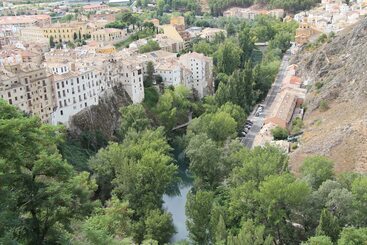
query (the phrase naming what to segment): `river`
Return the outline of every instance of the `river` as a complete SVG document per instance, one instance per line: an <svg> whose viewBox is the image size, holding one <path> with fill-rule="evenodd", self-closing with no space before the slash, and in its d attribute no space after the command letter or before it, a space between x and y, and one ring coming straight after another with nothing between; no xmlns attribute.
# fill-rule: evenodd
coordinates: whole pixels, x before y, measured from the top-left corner
<svg viewBox="0 0 367 245"><path fill-rule="evenodd" d="M163 199L164 201L164 208L169 212L172 214L173 222L177 233L171 238L171 242L176 242L187 239L188 237L188 231L186 225L186 219L185 208L186 198L187 194L191 188L191 185L187 186L180 186L180 195L172 196L164 195Z"/></svg>
<svg viewBox="0 0 367 245"><path fill-rule="evenodd" d="M186 197L192 186L193 181L187 170L188 164L187 159L185 159L184 154L176 147L174 147L174 156L177 162L180 180L178 186L177 186L179 193L175 195L163 195L164 207L165 209L172 214L173 222L177 232L171 239L172 243L188 239L188 231L186 225L186 216L185 211Z"/></svg>

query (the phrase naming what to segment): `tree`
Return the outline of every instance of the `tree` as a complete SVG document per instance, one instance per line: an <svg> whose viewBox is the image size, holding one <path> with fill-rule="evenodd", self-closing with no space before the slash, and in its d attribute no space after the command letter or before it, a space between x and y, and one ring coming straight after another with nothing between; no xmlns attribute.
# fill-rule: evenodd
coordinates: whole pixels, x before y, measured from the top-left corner
<svg viewBox="0 0 367 245"><path fill-rule="evenodd" d="M234 186L238 186L242 183L250 181L254 181L257 186L268 176L286 173L288 170L288 158L286 154L280 149L273 146L267 145L264 147L256 147L250 152L244 149L234 153L238 157L241 165L233 169L230 181Z"/></svg>
<svg viewBox="0 0 367 245"><path fill-rule="evenodd" d="M121 118L121 124L120 128L121 134L124 138L128 131L132 129L138 131L136 132L140 132L144 130L149 128L151 123L150 119L147 116L144 108L143 105L139 104L133 104L128 106L120 108Z"/></svg>
<svg viewBox="0 0 367 245"><path fill-rule="evenodd" d="M208 126L208 136L212 139L217 142L223 142L229 138L231 138L235 137L236 133L236 129L237 125L235 120L231 117L231 115L226 112L222 111L224 112L218 112L213 115L210 122Z"/></svg>
<svg viewBox="0 0 367 245"><path fill-rule="evenodd" d="M78 39L78 36L76 32L73 33L73 38L74 40Z"/></svg>
<svg viewBox="0 0 367 245"><path fill-rule="evenodd" d="M49 44L51 48L54 48L55 46L55 44L53 36L50 36L49 40Z"/></svg>
<svg viewBox="0 0 367 245"><path fill-rule="evenodd" d="M340 239L339 239L337 244L340 245L354 245L365 244L367 240L367 228L357 228L351 227L349 228L344 228L341 233L340 235Z"/></svg>
<svg viewBox="0 0 367 245"><path fill-rule="evenodd" d="M326 209L324 209L321 214L319 224L316 230L316 234L319 235L324 235L330 237L333 242L336 242L339 236L340 230L339 222L338 221L336 217L330 212Z"/></svg>
<svg viewBox="0 0 367 245"><path fill-rule="evenodd" d="M187 217L186 224L189 231L189 236L192 241L196 244L210 244L210 228L209 226L212 206L214 195L212 192L203 191L199 191L195 193L189 193L187 197L186 206L186 211Z"/></svg>
<svg viewBox="0 0 367 245"><path fill-rule="evenodd" d="M191 102L189 101L189 97L190 93L189 89L181 85L176 87L172 90L170 89L166 89L163 95L159 97L159 101L153 111L158 115L158 117L160 124L165 126L166 130L170 130L179 123L185 123L188 121L188 117L191 106Z"/></svg>
<svg viewBox="0 0 367 245"><path fill-rule="evenodd" d="M298 220L295 220L296 214L303 210L303 205L310 195L311 191L307 183L295 179L295 177L290 174L285 174L281 175L268 176L260 185L259 192L255 195L259 205L258 210L259 214L255 216L260 220L265 219L266 225L279 243L284 244L289 244L298 237L299 227L292 225Z"/></svg>
<svg viewBox="0 0 367 245"><path fill-rule="evenodd" d="M333 245L333 243L330 238L331 237L320 235L322 236L317 236L311 237L307 240L308 241L301 244L303 245Z"/></svg>
<svg viewBox="0 0 367 245"><path fill-rule="evenodd" d="M194 43L193 47L193 51L197 52L198 53L202 53L207 56L211 56L215 51L213 48L214 45L210 43L205 40L200 40L199 42L195 43Z"/></svg>
<svg viewBox="0 0 367 245"><path fill-rule="evenodd" d="M173 225L172 215L170 213L164 212L158 209L157 209L150 211L145 221L146 229L145 239L151 239L155 240L159 242L159 244L164 244L168 243L170 239L175 232L175 229Z"/></svg>
<svg viewBox="0 0 367 245"><path fill-rule="evenodd" d="M262 63L255 66L253 70L254 90L257 96L257 102L259 102L265 98L273 82L278 71L278 70L280 63L279 61L275 61L273 62L267 62L269 63L262 62Z"/></svg>
<svg viewBox="0 0 367 245"><path fill-rule="evenodd" d="M367 226L367 222L365 218L367 215L367 177L365 176L361 176L357 178L352 182L351 190L353 194L354 198L354 209L356 214L354 219L355 225L360 226Z"/></svg>
<svg viewBox="0 0 367 245"><path fill-rule="evenodd" d="M82 240L83 243L88 244L93 244L97 245L102 244L120 244L123 240L128 238L131 234L131 219L133 212L128 206L128 202L122 202L114 195L107 203L106 208L97 208L94 214L87 219L81 226L81 235L79 229L75 233L75 240Z"/></svg>
<svg viewBox="0 0 367 245"><path fill-rule="evenodd" d="M254 41L250 34L250 29L247 25L243 28L244 29L240 31L238 39L239 39L239 45L242 51L241 60L241 64L243 65L247 62L249 61L252 56L255 46Z"/></svg>
<svg viewBox="0 0 367 245"><path fill-rule="evenodd" d="M159 43L153 40L148 40L147 44L144 45L139 47L139 53L145 53L155 51L160 49Z"/></svg>
<svg viewBox="0 0 367 245"><path fill-rule="evenodd" d="M153 62L149 61L147 64L147 75L144 81L144 87L148 87L152 86L154 79L154 66Z"/></svg>
<svg viewBox="0 0 367 245"><path fill-rule="evenodd" d="M25 116L14 107L9 105L5 101L0 100L0 155L1 196L0 203L0 224L0 237L6 237L15 242L32 244L56 243L66 237L67 232L70 228L71 220L78 219L91 212L95 204L89 200L97 186L87 172L76 173L71 165L66 162L58 152L57 145L63 138L60 128L53 127L49 125L43 125L38 118Z"/></svg>
<svg viewBox="0 0 367 245"><path fill-rule="evenodd" d="M285 129L278 126L277 126L271 130L272 135L275 141L276 140L286 140L288 136L288 131Z"/></svg>
<svg viewBox="0 0 367 245"><path fill-rule="evenodd" d="M230 102L227 102L218 109L218 112L225 112L229 114L235 120L237 124L237 131L241 130L247 117L246 114L243 109L239 106Z"/></svg>
<svg viewBox="0 0 367 245"><path fill-rule="evenodd" d="M157 6L158 12L157 10L158 15L162 15L164 11L165 1L163 0L157 0Z"/></svg>
<svg viewBox="0 0 367 245"><path fill-rule="evenodd" d="M153 131L149 129L141 132L129 131L122 144L112 143L106 148L99 151L90 163L96 175L98 183L101 189L105 189L112 192L121 200L129 202L129 206L134 212L132 219L133 220L132 235L136 242L142 242L146 233L146 226L145 221L151 210L162 209L162 195L167 192L176 180L176 176L177 166L173 165L173 160L169 153L171 149L167 142L163 132L163 128L159 128ZM112 182L112 189L107 185ZM107 196L109 193L103 194Z"/></svg>
<svg viewBox="0 0 367 245"><path fill-rule="evenodd" d="M221 175L220 156L220 151L214 141L210 139L206 134L200 134L195 136L191 139L187 148L186 153L190 161L190 170L196 177L196 184L195 186L203 188L215 188L219 183L221 179Z"/></svg>
<svg viewBox="0 0 367 245"><path fill-rule="evenodd" d="M236 29L232 21L230 21L228 25L227 24L226 29L228 36L232 36L236 34Z"/></svg>
<svg viewBox="0 0 367 245"><path fill-rule="evenodd" d="M215 244L222 244L226 241L227 235L226 227L224 219L222 215L220 215L219 218L217 225L215 228Z"/></svg>
<svg viewBox="0 0 367 245"><path fill-rule="evenodd" d="M301 173L304 178L310 183L312 187L316 189L325 181L334 177L333 168L333 162L328 159L322 156L313 156L305 159L301 168Z"/></svg>
<svg viewBox="0 0 367 245"><path fill-rule="evenodd" d="M250 245L254 244L269 245L273 244L273 239L269 234L268 237L265 233L265 226L261 225L257 225L251 220L247 220L242 226L238 235L236 236L230 235L227 239L227 244L230 245Z"/></svg>
<svg viewBox="0 0 367 245"><path fill-rule="evenodd" d="M78 34L78 39L81 40L82 38L81 31L79 31Z"/></svg>
<svg viewBox="0 0 367 245"><path fill-rule="evenodd" d="M244 109L245 113L249 113L253 105L255 98L253 91L253 82L252 67L251 63L247 63L242 71L237 70L231 76L226 84L220 83L219 87L216 93L216 100L219 105L223 105L227 102L232 102L232 103L240 106Z"/></svg>
<svg viewBox="0 0 367 245"><path fill-rule="evenodd" d="M269 43L270 48L274 49L278 48L279 49L284 53L291 47L292 34L283 30L275 35L273 40L271 40L270 45Z"/></svg>
<svg viewBox="0 0 367 245"><path fill-rule="evenodd" d="M216 53L218 71L230 75L240 66L240 59L242 52L242 51L236 42L230 39L229 39L224 42L224 43L220 45Z"/></svg>
<svg viewBox="0 0 367 245"><path fill-rule="evenodd" d="M219 112L205 114L198 118L193 119L191 123L188 128L188 136L191 137L195 135L195 134L199 134L203 133L205 134L216 143L223 144L227 140L236 137L236 129L237 125L235 120L231 116L231 115L226 112L222 111L217 111Z"/></svg>

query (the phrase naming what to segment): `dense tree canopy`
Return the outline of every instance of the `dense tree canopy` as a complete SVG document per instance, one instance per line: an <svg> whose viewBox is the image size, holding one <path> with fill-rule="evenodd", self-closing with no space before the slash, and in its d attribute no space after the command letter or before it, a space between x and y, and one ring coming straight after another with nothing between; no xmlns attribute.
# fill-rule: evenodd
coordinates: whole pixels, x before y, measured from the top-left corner
<svg viewBox="0 0 367 245"><path fill-rule="evenodd" d="M94 205L90 198L97 186L95 182L86 172L76 173L71 165L63 160L57 149L57 144L62 138L61 129L42 124L37 117L27 117L4 101L0 100L0 156L0 173L1 183L0 192L2 197L0 201L0 235L2 243L16 242L33 244L54 243L62 242L71 230L71 223L73 219L78 219L92 211Z"/></svg>

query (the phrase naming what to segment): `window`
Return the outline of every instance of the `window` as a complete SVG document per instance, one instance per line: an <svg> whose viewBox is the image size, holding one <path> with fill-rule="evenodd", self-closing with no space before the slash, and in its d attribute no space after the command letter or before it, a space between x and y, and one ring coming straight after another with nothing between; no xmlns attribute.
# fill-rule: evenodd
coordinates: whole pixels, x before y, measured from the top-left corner
<svg viewBox="0 0 367 245"><path fill-rule="evenodd" d="M9 100L9 104L12 104L12 100L10 98Z"/></svg>
<svg viewBox="0 0 367 245"><path fill-rule="evenodd" d="M8 97L11 97L11 92L8 92Z"/></svg>
<svg viewBox="0 0 367 245"><path fill-rule="evenodd" d="M60 115L63 115L63 110L60 110Z"/></svg>

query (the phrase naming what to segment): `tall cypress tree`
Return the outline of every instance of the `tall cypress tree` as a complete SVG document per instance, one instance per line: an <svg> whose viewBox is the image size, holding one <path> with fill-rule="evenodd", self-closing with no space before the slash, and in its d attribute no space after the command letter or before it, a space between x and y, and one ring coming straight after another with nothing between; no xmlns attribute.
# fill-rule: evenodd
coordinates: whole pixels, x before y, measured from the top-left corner
<svg viewBox="0 0 367 245"><path fill-rule="evenodd" d="M331 212L326 209L324 209L321 213L319 224L317 228L316 229L316 233L318 236L323 235L328 236L333 240L331 241L336 242L338 238L341 229L340 228L338 220Z"/></svg>

